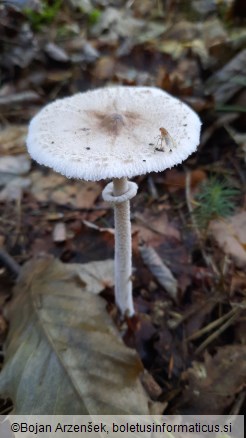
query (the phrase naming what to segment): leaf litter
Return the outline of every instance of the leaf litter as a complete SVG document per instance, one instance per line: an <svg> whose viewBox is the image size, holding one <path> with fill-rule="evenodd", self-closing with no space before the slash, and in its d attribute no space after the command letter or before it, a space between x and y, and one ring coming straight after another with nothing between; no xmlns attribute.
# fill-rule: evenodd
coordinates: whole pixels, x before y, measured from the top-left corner
<svg viewBox="0 0 246 438"><path fill-rule="evenodd" d="M6 360L1 375L1 394L12 397L17 414L124 414L139 414L148 413L148 401L139 379L143 367L136 353L125 346L105 308L106 304L97 294L104 289L103 283L108 278L112 282L113 261L94 262L93 266L88 265L64 265L57 260L48 257L27 263L17 283L9 311L10 329L6 350Z"/></svg>
<svg viewBox="0 0 246 438"><path fill-rule="evenodd" d="M234 259L237 266L243 268L246 266L246 215L245 211L232 216L228 220L223 220L211 221L209 229L214 238L223 251Z"/></svg>
<svg viewBox="0 0 246 438"><path fill-rule="evenodd" d="M18 157L25 152L24 140L27 123L40 107L54 99L99 86L111 84L132 85L156 85L184 100L198 112L203 122L202 142L198 152L183 165L164 173L138 178L142 190L133 201L133 274L135 306L138 312L135 319L122 324L117 320L112 291L113 283L112 272L102 271L96 292L100 289L107 302L108 313L104 311L99 323L114 328L116 338L120 332L126 343L137 350L139 356L131 350L130 365L121 371L122 376L135 376L134 382L138 381L143 369L140 359L145 367L145 388L156 404L151 406L152 412L182 413L197 412L201 414L243 411L245 402L238 408L244 389L235 371L237 357L244 378L245 352L245 277L243 219L245 204L245 179L243 166L245 162L245 100L243 70L245 59L245 30L243 24L243 0L236 0L222 4L203 0L191 3L148 1L127 2L89 2L68 2L57 11L48 9L54 17L46 23L46 7L38 18L34 8L28 15L19 5L6 2L0 6L2 83L0 89L0 161L6 156ZM11 264L1 258L5 249L20 265L40 254L52 254L64 262L60 281L55 281L54 294L70 285L68 296L71 290L81 295L87 284L98 283L98 266L95 261L113 257L113 220L111 211L100 198L101 184L69 181L33 163L22 175L9 175L10 188L6 180L2 185L0 229L0 308L10 296L10 284L4 280L11 278ZM211 176L221 176L239 189L240 195L235 202L235 212L215 224L208 219L208 229L198 229L192 217L201 182L210 180ZM22 385L21 399L24 405L35 396L28 385L28 379L33 376L33 351L42 359L42 352L29 349L31 340L48 349L47 363L54 364L58 378L50 365L46 374L51 400L55 391L52 381L63 376L59 360L39 327L26 335L27 341L20 351L26 359L26 366L11 377L13 363L9 369L7 352L3 372L12 382L12 388ZM152 253L158 254L158 266L168 268L174 278L176 301L169 296L166 284L145 265L139 250L140 243L146 245ZM20 321L20 314L36 328L30 308L36 303L27 284L23 296L26 308L10 311L9 334L13 333L18 321L24 332L24 322ZM79 410L82 402L86 410L89 406L72 385L66 393L67 373L58 395L61 410L74 398L70 405ZM37 310L42 325L43 314L49 310L48 327L59 317L56 302L48 310L38 303ZM114 400L115 392L102 383L98 402L104 398L104 410ZM219 376L227 372L226 358L231 363L235 364L230 369L230 388L224 382L225 390L220 399L214 389L224 387ZM87 264L87 277L75 274L70 278L66 269L75 269L75 262ZM195 371L196 364L206 373L205 387ZM146 399L140 395L142 413L146 412ZM107 304L98 296L93 296L99 307ZM6 318L2 316L3 337L6 330ZM53 242L54 231L58 229L59 239ZM99 364L94 374L99 378L100 368ZM40 390L38 376L34 387ZM114 327L111 317L116 321L119 331ZM9 406L9 401L4 400L3 407ZM212 403L206 403L205 393Z"/></svg>
<svg viewBox="0 0 246 438"><path fill-rule="evenodd" d="M198 414L201 412L206 412L213 415L220 414L223 410L231 405L234 395L240 392L245 385L246 375L246 346L229 345L219 349L213 357L206 353L204 363L198 362L193 362L192 367L183 373L183 378L187 385L183 395L181 398L180 403L185 410L186 414ZM233 372L236 366L237 372Z"/></svg>

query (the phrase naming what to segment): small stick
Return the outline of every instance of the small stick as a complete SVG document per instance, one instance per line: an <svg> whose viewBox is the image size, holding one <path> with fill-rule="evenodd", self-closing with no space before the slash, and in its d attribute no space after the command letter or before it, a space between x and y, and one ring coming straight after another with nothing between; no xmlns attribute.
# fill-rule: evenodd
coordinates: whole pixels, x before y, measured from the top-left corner
<svg viewBox="0 0 246 438"><path fill-rule="evenodd" d="M232 317L228 320L227 319L226 323L221 326L217 331L213 333L196 349L195 354L196 355L197 355L203 351L208 345L220 335L231 325L232 325L234 321L238 318L239 314L239 312L235 313L234 313Z"/></svg>
<svg viewBox="0 0 246 438"><path fill-rule="evenodd" d="M4 249L0 249L0 262L16 277L18 277L21 271L21 268L19 264L15 262L14 258L7 253Z"/></svg>
<svg viewBox="0 0 246 438"><path fill-rule="evenodd" d="M187 338L186 337L186 341L191 341L197 339L205 334L218 326L229 318L237 312L237 309L234 308L226 314L214 321L204 327Z"/></svg>
<svg viewBox="0 0 246 438"><path fill-rule="evenodd" d="M240 393L239 394L230 412L230 415L239 415L242 406L243 406L246 396L246 390L245 390Z"/></svg>

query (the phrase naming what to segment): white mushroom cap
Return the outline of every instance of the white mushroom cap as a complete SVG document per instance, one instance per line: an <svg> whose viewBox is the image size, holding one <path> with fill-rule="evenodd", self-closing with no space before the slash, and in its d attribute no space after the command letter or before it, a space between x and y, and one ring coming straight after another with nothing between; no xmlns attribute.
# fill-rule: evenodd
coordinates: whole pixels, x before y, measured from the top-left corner
<svg viewBox="0 0 246 438"><path fill-rule="evenodd" d="M37 162L48 166L68 177L94 181L109 178L131 177L148 173L153 171L158 172L180 163L196 150L199 140L201 123L197 114L185 104L162 90L152 87L132 87L116 86L76 94L74 96L57 100L43 108L31 121L27 139L27 147L30 154ZM167 133L165 137L161 138L160 127Z"/></svg>

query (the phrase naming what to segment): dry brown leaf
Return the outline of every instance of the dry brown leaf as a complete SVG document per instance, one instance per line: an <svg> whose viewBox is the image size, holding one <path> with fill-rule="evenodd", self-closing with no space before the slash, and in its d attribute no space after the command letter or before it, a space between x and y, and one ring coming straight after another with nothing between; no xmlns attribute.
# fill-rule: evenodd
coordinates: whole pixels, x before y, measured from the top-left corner
<svg viewBox="0 0 246 438"><path fill-rule="evenodd" d="M86 181L80 181L76 183L76 195L74 203L78 208L89 208L93 207L96 200L101 193L102 191L101 185L96 182Z"/></svg>
<svg viewBox="0 0 246 438"><path fill-rule="evenodd" d="M115 64L116 66L115 60L111 57L107 56L103 56L105 57L102 57L97 61L95 66L93 70L93 74L97 79L104 80L112 77L115 71Z"/></svg>
<svg viewBox="0 0 246 438"><path fill-rule="evenodd" d="M15 414L149 414L147 399L139 378L143 368L135 351L125 346L105 308L105 300L91 292L99 292L103 290L103 283L107 277L100 278L100 270L106 272L108 276L112 275L113 260L84 265L66 265L50 257L26 263L15 289L15 297L12 301L9 312L10 326L6 348L5 364L1 374L0 391L3 396L9 396L14 400Z"/></svg>
<svg viewBox="0 0 246 438"><path fill-rule="evenodd" d="M143 213L137 213L133 216L136 220L137 224L133 224L133 231L140 231L139 236L147 242L152 238L159 235L166 236L180 240L180 232L177 227L176 229L168 220L167 212L163 211L154 214L150 211L146 209Z"/></svg>
<svg viewBox="0 0 246 438"><path fill-rule="evenodd" d="M32 172L31 179L32 177L32 187L31 191L38 201L43 202L52 201L59 205L71 205L77 208L91 208L102 190L100 184L95 182L83 181L78 181L80 182L69 180L61 175L51 172L47 175L42 174L39 170L35 172Z"/></svg>
<svg viewBox="0 0 246 438"><path fill-rule="evenodd" d="M120 37L135 37L135 39L138 34L142 34L143 28L145 24L144 20L139 19L133 17L128 8L117 8L109 6L101 13L100 20L92 27L91 32L95 38L100 34L100 40L108 43L116 41Z"/></svg>
<svg viewBox="0 0 246 438"><path fill-rule="evenodd" d="M19 153L18 154L26 152L25 140L26 138L27 132L27 128L26 126L18 125L11 125L6 127L2 130L0 130L0 145L1 155L10 154L8 153L15 154Z"/></svg>
<svg viewBox="0 0 246 438"><path fill-rule="evenodd" d="M167 186L169 191L171 192L175 192L179 190L185 189L186 185L186 176L184 172L181 172L176 169L171 169L173 170L166 170L165 173L165 186ZM197 169L196 170L190 172L191 179L190 184L192 189L196 188L198 184L199 184L206 179L206 174L203 170Z"/></svg>
<svg viewBox="0 0 246 438"><path fill-rule="evenodd" d="M209 19L204 21L202 28L202 39L205 43L206 48L210 51L209 52L214 54L213 50L215 46L217 46L221 44L225 45L228 39L228 35L226 29L225 29L221 20L215 17Z"/></svg>
<svg viewBox="0 0 246 438"><path fill-rule="evenodd" d="M246 213L245 211L235 215L227 220L222 220L211 221L209 229L214 238L225 253L234 258L237 266L242 267L246 266Z"/></svg>
<svg viewBox="0 0 246 438"><path fill-rule="evenodd" d="M40 171L33 171L31 175L32 185L32 190L31 190L36 199L41 202L44 202L50 199L50 193L58 187L64 185L66 181L65 177L59 174L52 172L51 172L47 175L42 175L44 174Z"/></svg>
<svg viewBox="0 0 246 438"><path fill-rule="evenodd" d="M181 400L181 405L183 412L195 414L223 414L224 410L232 403L236 394L242 389L245 384L246 378L246 345L229 345L220 348L213 358L206 352L204 363L194 362L193 367L189 369L184 373L183 377L189 381Z"/></svg>

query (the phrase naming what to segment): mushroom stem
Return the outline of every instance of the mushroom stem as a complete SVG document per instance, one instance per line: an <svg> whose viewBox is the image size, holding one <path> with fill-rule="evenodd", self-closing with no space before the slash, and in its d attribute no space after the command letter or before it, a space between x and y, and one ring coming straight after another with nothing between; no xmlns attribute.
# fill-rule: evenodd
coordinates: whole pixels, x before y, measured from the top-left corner
<svg viewBox="0 0 246 438"><path fill-rule="evenodd" d="M116 303L123 315L133 316L134 312L132 293L132 282L131 278L132 272L132 255L131 234L130 211L130 201L128 200L114 204L115 237L115 297ZM113 179L113 192L114 196L120 196L128 191L128 182L127 178Z"/></svg>

